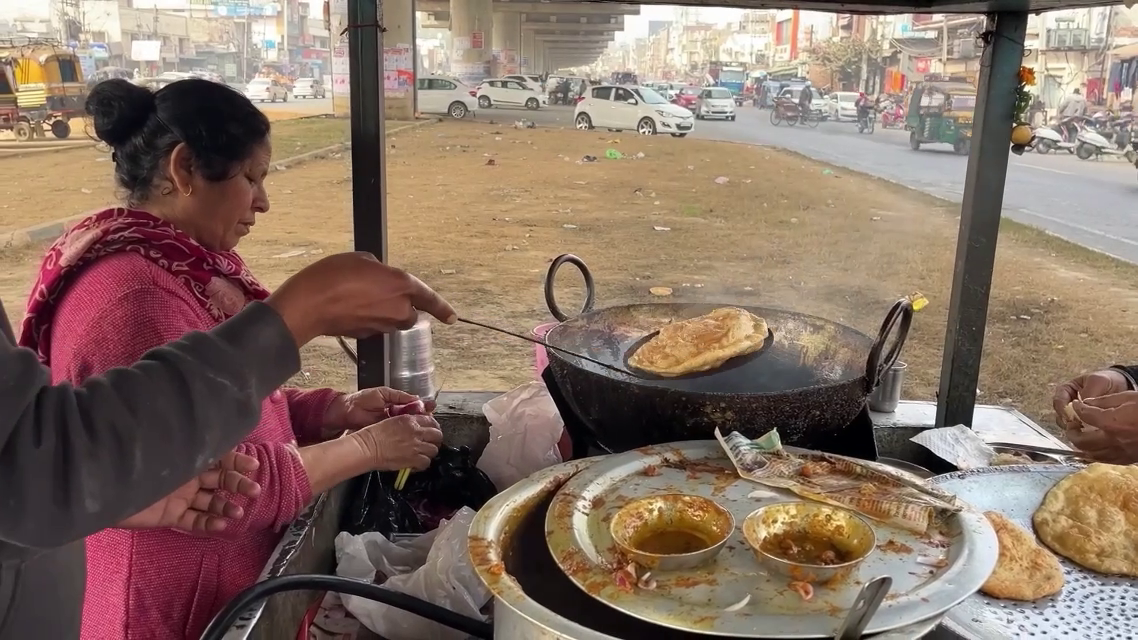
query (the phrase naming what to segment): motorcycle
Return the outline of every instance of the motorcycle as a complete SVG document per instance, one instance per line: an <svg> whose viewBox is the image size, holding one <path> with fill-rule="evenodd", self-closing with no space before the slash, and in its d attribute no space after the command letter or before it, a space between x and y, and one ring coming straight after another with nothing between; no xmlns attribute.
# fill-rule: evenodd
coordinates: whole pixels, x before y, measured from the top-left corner
<svg viewBox="0 0 1138 640"><path fill-rule="evenodd" d="M1059 149L1074 153L1078 143L1076 139L1078 134L1085 128L1084 124L1085 119L1081 117L1068 117L1053 125L1040 127L1034 130L1035 143L1034 147L1037 153L1046 155L1052 151Z"/></svg>
<svg viewBox="0 0 1138 640"><path fill-rule="evenodd" d="M871 134L874 132L876 117L876 111L871 107L859 107L857 115L857 130L859 134L864 133Z"/></svg>
<svg viewBox="0 0 1138 640"><path fill-rule="evenodd" d="M1099 159L1105 156L1111 156L1124 157L1129 163L1138 160L1138 153L1130 145L1122 146L1110 140L1101 133L1088 128L1077 134L1075 152L1076 156L1082 160ZM1123 139L1129 139L1128 131L1125 135L1117 134L1114 137L1116 141Z"/></svg>
<svg viewBox="0 0 1138 640"><path fill-rule="evenodd" d="M905 110L899 105L895 104L891 104L886 106L881 115L882 123L883 128L903 128L905 123Z"/></svg>

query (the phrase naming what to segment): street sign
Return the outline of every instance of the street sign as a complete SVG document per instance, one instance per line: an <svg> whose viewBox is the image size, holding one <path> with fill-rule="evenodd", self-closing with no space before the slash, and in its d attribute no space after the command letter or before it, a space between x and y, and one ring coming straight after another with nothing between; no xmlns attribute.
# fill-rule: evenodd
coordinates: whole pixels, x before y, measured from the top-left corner
<svg viewBox="0 0 1138 640"><path fill-rule="evenodd" d="M483 32L479 31L473 31L470 38L471 44L470 48L474 50L482 50L484 47L484 36Z"/></svg>

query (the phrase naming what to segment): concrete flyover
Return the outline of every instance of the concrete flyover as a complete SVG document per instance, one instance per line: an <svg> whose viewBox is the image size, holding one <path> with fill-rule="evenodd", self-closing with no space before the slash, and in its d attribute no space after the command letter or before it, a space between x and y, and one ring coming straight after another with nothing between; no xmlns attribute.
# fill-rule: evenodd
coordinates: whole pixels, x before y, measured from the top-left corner
<svg viewBox="0 0 1138 640"><path fill-rule="evenodd" d="M540 2L520 2L508 0L416 0L414 9L427 15L421 17L419 25L450 29L452 37L452 70L466 81L478 81L486 76L510 73L540 73L593 63L614 39L614 34L624 29L624 16L640 14L640 5L634 4L566 2L559 0ZM495 61L494 51L501 53Z"/></svg>

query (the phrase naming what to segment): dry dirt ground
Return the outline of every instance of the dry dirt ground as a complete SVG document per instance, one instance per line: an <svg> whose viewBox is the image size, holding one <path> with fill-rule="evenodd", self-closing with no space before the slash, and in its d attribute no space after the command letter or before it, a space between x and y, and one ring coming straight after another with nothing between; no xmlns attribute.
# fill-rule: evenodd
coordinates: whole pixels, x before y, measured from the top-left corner
<svg viewBox="0 0 1138 640"><path fill-rule="evenodd" d="M909 398L932 399L938 381L958 221L958 207L897 186L772 149L695 140L542 129L519 131L507 125L445 122L397 135L387 144L390 260L429 281L467 317L522 331L551 319L540 290L549 259L570 251L588 262L598 282L598 306L655 301L649 287L672 287L676 301L708 301L781 307L822 316L874 334L891 302L920 290L932 303L917 315L903 359L910 364L905 393ZM1009 223L1001 239L981 378L981 401L1012 405L1049 425L1051 386L1080 371L1130 358L1138 301L1138 270ZM273 205L240 249L259 277L271 286L318 256L351 247L350 170L347 157L313 162L270 176ZM469 326L436 328L437 361L445 388L503 390L533 377L531 345ZM308 347L302 384L353 387L353 369L332 343ZM12 305L23 299L37 252L4 253L0 295ZM567 309L581 299L579 280L566 268L559 295ZM606 159L608 148L634 158ZM8 201L22 209L36 201Z"/></svg>
<svg viewBox="0 0 1138 640"><path fill-rule="evenodd" d="M82 213L114 201L115 190L111 177L110 151L101 145L47 152L36 152L20 156L0 156L0 175L19 177L14 180L4 180L0 185L0 233L31 226ZM274 158L279 160L347 141L351 138L347 119L314 117L274 121L273 127ZM392 129L408 123L387 122L388 129ZM80 129L75 136L88 135Z"/></svg>

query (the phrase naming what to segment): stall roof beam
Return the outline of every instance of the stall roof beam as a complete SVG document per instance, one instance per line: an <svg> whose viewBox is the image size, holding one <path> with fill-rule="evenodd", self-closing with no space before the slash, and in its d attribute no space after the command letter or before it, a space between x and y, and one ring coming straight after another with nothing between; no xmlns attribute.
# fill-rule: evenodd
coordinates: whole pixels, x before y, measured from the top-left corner
<svg viewBox="0 0 1138 640"><path fill-rule="evenodd" d="M559 2L545 3L519 2L507 2L496 0L493 4L493 11L498 12L513 12L537 15L541 14L580 15L639 15L641 8L639 4L625 4L607 3L603 4L589 3L563 3ZM415 4L416 11L425 12L449 12L450 8L449 0L417 0Z"/></svg>
<svg viewBox="0 0 1138 640"><path fill-rule="evenodd" d="M565 34L543 34L539 33L535 35L535 39L540 42L552 43L557 42L567 42L597 44L602 43L606 45L614 41L614 34L579 34L575 35Z"/></svg>
<svg viewBox="0 0 1138 640"><path fill-rule="evenodd" d="M978 83L976 108L962 204L937 408L937 426L972 425L992 280L1009 156L1009 136L1012 126L1019 70L1022 64L1027 21L1027 13L996 13L989 46L983 52Z"/></svg>
<svg viewBox="0 0 1138 640"><path fill-rule="evenodd" d="M1113 0L918 0L907 2L903 0L861 0L841 1L809 0L798 2L791 0L670 0L665 4L672 5L715 8L722 7L749 9L795 9L841 13L902 14L920 13L925 14L953 13L970 14L982 14L1000 12L1036 12L1099 6L1114 6L1120 4ZM662 2L641 2L622 0L623 4L658 5ZM590 4L602 5L611 4L607 0L593 0Z"/></svg>
<svg viewBox="0 0 1138 640"><path fill-rule="evenodd" d="M577 33L581 32L598 33L607 33L623 31L624 27L623 16L612 17L610 22L600 23L593 22L583 23L576 21L536 21L528 19L521 24L523 31Z"/></svg>

